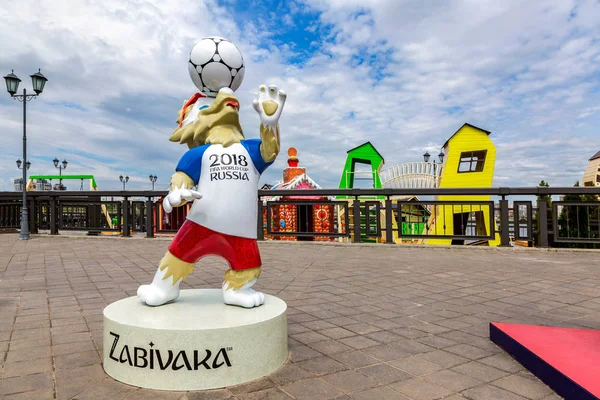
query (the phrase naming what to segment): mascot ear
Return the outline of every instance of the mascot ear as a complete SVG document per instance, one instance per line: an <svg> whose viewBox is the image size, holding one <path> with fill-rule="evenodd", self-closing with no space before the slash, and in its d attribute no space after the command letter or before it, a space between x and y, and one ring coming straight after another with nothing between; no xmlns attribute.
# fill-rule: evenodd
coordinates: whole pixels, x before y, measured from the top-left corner
<svg viewBox="0 0 600 400"><path fill-rule="evenodd" d="M179 116L177 120L176 121L179 126L181 126L182 122L185 118L186 117L185 112L186 110L185 105L187 102L188 101L184 101L182 105L182 107L179 112Z"/></svg>
<svg viewBox="0 0 600 400"><path fill-rule="evenodd" d="M187 116L187 115L191 109L194 103L195 104L198 99L202 97L206 97L206 95L199 93L195 93L190 99L185 102L184 103L182 108L180 112L180 116L178 121L177 122L179 123L179 127L182 127L183 121Z"/></svg>

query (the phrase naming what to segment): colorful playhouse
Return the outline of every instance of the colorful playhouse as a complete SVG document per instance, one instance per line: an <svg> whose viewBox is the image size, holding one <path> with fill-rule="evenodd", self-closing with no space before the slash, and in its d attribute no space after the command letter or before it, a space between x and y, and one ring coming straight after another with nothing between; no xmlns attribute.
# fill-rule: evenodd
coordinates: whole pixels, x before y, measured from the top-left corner
<svg viewBox="0 0 600 400"><path fill-rule="evenodd" d="M496 154L496 147L489 137L491 132L466 123L443 144L443 149L446 155L441 174L439 188L486 188L492 186ZM493 246L499 245L499 234L491 235L491 228L495 221L491 220L494 205L489 196L466 195L462 196L436 196L436 201L457 201L472 204L466 205L445 205L437 207L433 212L433 217L429 219L427 226L427 235L444 236L448 235L479 236L489 235L491 239L478 243ZM439 238L427 239L426 244L438 244L442 245L459 244L466 244L465 240L454 240Z"/></svg>
<svg viewBox="0 0 600 400"><path fill-rule="evenodd" d="M333 238L326 236L318 236L318 233L334 233L334 204L329 204L333 199L328 197L320 196L294 196L292 192L290 195L263 198L263 202L269 201L270 210L264 209L263 214L264 225L266 228L268 215L271 217L270 224L273 235L270 236L265 229L265 238L276 240L284 240L333 241ZM306 168L298 167L299 162L296 149L292 147L288 151L288 167L283 170L283 181L271 187L272 190L279 190L322 189L319 185L306 174ZM299 236L285 236L284 232L296 232ZM290 201L295 201L297 204L285 204ZM298 204L298 201L306 202Z"/></svg>

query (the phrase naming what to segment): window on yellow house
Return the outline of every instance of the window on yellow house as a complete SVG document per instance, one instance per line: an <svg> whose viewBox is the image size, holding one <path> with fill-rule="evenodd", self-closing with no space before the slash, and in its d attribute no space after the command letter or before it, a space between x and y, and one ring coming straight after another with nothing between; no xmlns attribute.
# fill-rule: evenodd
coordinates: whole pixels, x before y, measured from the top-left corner
<svg viewBox="0 0 600 400"><path fill-rule="evenodd" d="M460 162L458 168L458 173L473 172L479 172L483 171L487 150L479 150L481 151L462 152L460 158Z"/></svg>

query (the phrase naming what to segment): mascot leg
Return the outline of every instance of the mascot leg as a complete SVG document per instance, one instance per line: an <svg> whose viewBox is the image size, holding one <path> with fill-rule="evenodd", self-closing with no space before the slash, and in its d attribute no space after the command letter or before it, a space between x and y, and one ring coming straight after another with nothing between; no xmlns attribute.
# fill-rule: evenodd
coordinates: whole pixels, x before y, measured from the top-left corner
<svg viewBox="0 0 600 400"><path fill-rule="evenodd" d="M137 292L139 298L148 305L153 306L159 306L176 299L179 295L179 285L193 271L196 261L203 256L207 254L207 239L210 235L207 234L207 229L197 224L187 220L180 229L162 259L151 284L140 286Z"/></svg>
<svg viewBox="0 0 600 400"><path fill-rule="evenodd" d="M143 285L138 288L137 294L140 299L148 305L153 306L159 306L176 299L179 295L179 285L192 271L195 264L183 261L167 251L162 259L151 284L149 285Z"/></svg>
<svg viewBox="0 0 600 400"><path fill-rule="evenodd" d="M256 291L252 287L256 282L261 272L261 259L256 239L245 238L223 235L229 246L229 250L219 254L227 260L231 269L225 273L224 279L222 287L224 303L230 305L239 306L247 308L257 307L264 303L264 294Z"/></svg>

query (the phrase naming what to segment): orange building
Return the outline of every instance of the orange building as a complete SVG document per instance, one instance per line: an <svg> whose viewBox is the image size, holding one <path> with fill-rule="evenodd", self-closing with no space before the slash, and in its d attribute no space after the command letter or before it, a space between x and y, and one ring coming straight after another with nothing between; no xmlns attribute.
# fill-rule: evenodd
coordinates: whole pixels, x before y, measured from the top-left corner
<svg viewBox="0 0 600 400"><path fill-rule="evenodd" d="M334 225L334 206L328 203L334 198L322 196L295 196L291 194L287 196L276 196L262 199L277 203L270 205L271 222L272 232L288 232L301 233L297 236L274 235L270 237L265 230L265 238L277 240L288 240L333 241L333 237L323 236L318 236L318 233L330 233L335 232ZM299 166L296 149L292 147L288 151L288 168L283 169L283 181L273 186L271 190L291 190L322 189L319 185L306 174L306 169ZM267 223L267 211L265 207L263 216L265 228ZM290 201L299 202L306 202L306 204L285 204Z"/></svg>

